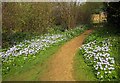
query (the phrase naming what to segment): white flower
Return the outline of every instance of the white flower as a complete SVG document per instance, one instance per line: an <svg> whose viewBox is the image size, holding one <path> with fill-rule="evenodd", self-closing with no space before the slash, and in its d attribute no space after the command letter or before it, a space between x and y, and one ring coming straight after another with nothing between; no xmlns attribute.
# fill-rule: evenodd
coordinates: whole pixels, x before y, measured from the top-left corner
<svg viewBox="0 0 120 83"><path fill-rule="evenodd" d="M84 57L87 57L85 58L91 62L93 62L94 65L93 66L94 68L97 72L97 76L98 75L101 73L97 71L99 71L103 71L105 74L110 73L115 69L114 66L115 62L114 58L110 56L109 52L110 48L109 48L111 45L109 41L109 39L107 39L102 42L102 46L97 45L96 43L97 41L90 42L90 43L82 45L85 46L81 48L84 49L84 50L86 54L84 54ZM100 77L103 78L103 76ZM91 59L92 58L94 59ZM94 61L91 61L92 60Z"/></svg>
<svg viewBox="0 0 120 83"><path fill-rule="evenodd" d="M95 70L98 70L98 67L95 67Z"/></svg>
<svg viewBox="0 0 120 83"><path fill-rule="evenodd" d="M110 70L114 70L116 68L112 67L107 68Z"/></svg>
<svg viewBox="0 0 120 83"><path fill-rule="evenodd" d="M108 71L108 73L111 73L111 71Z"/></svg>
<svg viewBox="0 0 120 83"><path fill-rule="evenodd" d="M102 74L101 77L102 78L103 78Z"/></svg>
<svg viewBox="0 0 120 83"><path fill-rule="evenodd" d="M108 68L108 65L105 65L105 68Z"/></svg>
<svg viewBox="0 0 120 83"><path fill-rule="evenodd" d="M110 62L114 64L116 62L114 60L110 60L112 61Z"/></svg>
<svg viewBox="0 0 120 83"><path fill-rule="evenodd" d="M101 72L97 72L97 75L101 74L99 73Z"/></svg>
<svg viewBox="0 0 120 83"><path fill-rule="evenodd" d="M103 69L106 70L106 68Z"/></svg>
<svg viewBox="0 0 120 83"><path fill-rule="evenodd" d="M100 69L103 70L103 68L104 67L100 66Z"/></svg>
<svg viewBox="0 0 120 83"><path fill-rule="evenodd" d="M109 72L105 71L105 74Z"/></svg>

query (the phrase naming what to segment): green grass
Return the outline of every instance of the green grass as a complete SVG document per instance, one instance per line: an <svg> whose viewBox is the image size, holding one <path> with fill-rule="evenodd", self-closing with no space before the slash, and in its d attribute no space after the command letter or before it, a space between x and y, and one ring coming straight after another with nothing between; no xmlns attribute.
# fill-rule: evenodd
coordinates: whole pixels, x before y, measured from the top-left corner
<svg viewBox="0 0 120 83"><path fill-rule="evenodd" d="M94 34L92 34L87 38L85 43L90 42L88 41L93 41L95 38L98 42L101 38L102 41L105 37L106 38L110 39L110 41L112 45L113 46L109 49L111 49L110 52L111 56L115 58L116 69L118 78L117 80L120 80L120 30L119 29L114 27L115 26L110 26L106 25L108 26L98 27L98 29L97 29L92 33Z"/></svg>
<svg viewBox="0 0 120 83"><path fill-rule="evenodd" d="M84 61L83 55L79 52L81 51L78 51L75 56L74 59L74 68L73 66L74 70L73 74L75 79L75 80L80 81L96 81L97 80L93 72L92 68L87 65Z"/></svg>
<svg viewBox="0 0 120 83"><path fill-rule="evenodd" d="M10 67L10 69L9 69L3 73L3 80L21 80L25 81L28 80L26 81L33 80L39 80L42 75L46 70L47 72L48 63L53 54L61 47L59 46L61 46L67 41L62 41L62 42L57 43L59 44L51 45L52 46L48 48L47 47L45 51L40 51L39 53L35 54L37 56L35 57L31 55L26 56L29 57L25 60L24 61L24 57L20 56L16 57L15 60L14 60L17 65L16 66L12 66L14 65L10 63L5 63L5 67L4 65L5 68ZM76 29L73 31L76 33L71 33L73 32L72 30L68 32L64 33L65 34L69 34L67 35L68 37L67 42L68 41L74 37L77 36L86 30L89 27L85 27L84 25L83 30L80 30L80 31ZM11 56L10 59L12 59Z"/></svg>
<svg viewBox="0 0 120 83"><path fill-rule="evenodd" d="M116 63L116 68L118 76L118 80L120 81L120 36L116 36L111 38L113 39L111 43L112 43L113 47L112 45L110 53L113 57L114 56Z"/></svg>
<svg viewBox="0 0 120 83"><path fill-rule="evenodd" d="M112 45L110 52L111 56L115 58L116 69L118 78L117 80L120 80L120 33L118 29L114 27L110 26L106 25L108 26L104 26L96 25L96 29L94 30L92 34L91 34L85 39L84 44L86 44L90 42L95 40L99 42L100 41L104 40L106 38L108 39L109 38ZM74 75L76 80L86 80L84 81L89 80L89 81L92 80L97 80L95 74L94 76L94 71L92 71L92 67L91 66L87 66L87 65L84 61L84 60L83 56L80 52L79 50L75 57L74 62Z"/></svg>
<svg viewBox="0 0 120 83"><path fill-rule="evenodd" d="M110 39L110 43L111 41L112 47L110 48L111 50L110 51L110 55L115 58L116 69L118 78L117 80L120 80L120 34L119 29L116 28L112 26L107 26L109 25L101 27L98 25L96 29L97 30L94 30L92 34L86 38L85 42L83 43L86 44L90 42L95 40L99 42L100 41L104 40L105 38Z"/></svg>
<svg viewBox="0 0 120 83"><path fill-rule="evenodd" d="M27 81L34 80L38 80L39 78L38 77L42 76L42 75L47 69L48 65L47 61L48 63L48 61L52 56L60 47L61 46L65 43L65 41L63 42L59 42L61 43L52 46L46 49L46 51L42 51L39 53L37 53L36 58L33 60L29 62L27 62L22 66L24 67L16 67L15 69L15 67L9 72L10 73L3 76L3 80L7 81L8 80L20 80L25 81L29 80Z"/></svg>

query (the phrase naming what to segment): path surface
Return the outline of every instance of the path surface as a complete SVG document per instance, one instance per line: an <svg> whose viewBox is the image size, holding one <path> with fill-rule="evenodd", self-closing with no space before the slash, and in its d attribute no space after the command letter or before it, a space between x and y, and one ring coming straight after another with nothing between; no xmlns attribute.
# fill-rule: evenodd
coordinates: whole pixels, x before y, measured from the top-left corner
<svg viewBox="0 0 120 83"><path fill-rule="evenodd" d="M84 40L93 30L91 29L92 30L88 30L84 32L84 33L68 42L61 47L52 59L53 60L50 60L49 64L49 68L47 72L44 74L42 78L40 78L40 80L55 81L74 81L74 78L72 77L73 67L72 69L73 65L73 59L75 55L75 54L79 48L82 44Z"/></svg>

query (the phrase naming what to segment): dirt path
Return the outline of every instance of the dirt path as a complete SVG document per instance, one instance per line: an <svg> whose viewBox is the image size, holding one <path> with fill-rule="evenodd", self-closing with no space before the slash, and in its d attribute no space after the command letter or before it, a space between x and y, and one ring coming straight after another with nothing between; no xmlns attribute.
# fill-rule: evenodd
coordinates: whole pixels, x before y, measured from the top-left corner
<svg viewBox="0 0 120 83"><path fill-rule="evenodd" d="M68 42L61 47L57 53L55 53L55 55L49 63L49 67L48 71L44 74L42 78L40 78L40 80L55 81L74 81L74 77L73 79L72 74L73 68L72 70L73 65L72 62L73 64L73 59L75 55L75 54L80 46L81 46L84 40L92 31L92 29L90 30L88 30L84 32L84 33Z"/></svg>

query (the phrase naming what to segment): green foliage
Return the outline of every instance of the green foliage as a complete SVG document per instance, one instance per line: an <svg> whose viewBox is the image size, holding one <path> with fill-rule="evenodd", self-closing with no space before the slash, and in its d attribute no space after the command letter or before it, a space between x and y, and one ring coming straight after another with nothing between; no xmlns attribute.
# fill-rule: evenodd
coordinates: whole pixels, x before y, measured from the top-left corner
<svg viewBox="0 0 120 83"><path fill-rule="evenodd" d="M20 39L20 35L17 39L17 33L19 35L18 33L23 33L23 34L27 32L35 34L37 33L40 34L44 34L50 32L50 33L54 33L54 30L60 31L64 32L65 30L72 29L79 25L80 23L83 24L81 23L87 24L85 23L90 23L91 15L93 11L90 11L99 8L100 5L97 5L98 3L92 3L92 5L94 4L94 6L90 7L91 3L87 3L83 4L83 3L79 5L80 4L75 2L69 3L66 2L62 3L44 3L46 2L40 3L19 3L13 2L11 3L2 3L2 24L3 44L3 48L8 47L11 45L12 45L13 41L17 41L15 40L16 39L20 40L18 39L22 40L22 38ZM24 37L26 36L24 35L23 35L19 34ZM60 26L58 28L56 26ZM15 39L13 37L16 36ZM11 41L12 36L13 38ZM53 28L55 27L57 28Z"/></svg>
<svg viewBox="0 0 120 83"><path fill-rule="evenodd" d="M36 81L34 80L38 80L40 79L35 77L39 76L40 77L46 69L48 65L47 62L50 58L58 49L63 43L64 45L64 42L61 42L48 48L44 51L41 51L34 56L30 55L32 56L28 56L22 57L24 56L19 56L14 59L14 61L10 62L10 64L6 63L5 63L3 67L7 67L6 68L8 67L8 70L3 70L2 77L3 75L3 80L15 80L13 81L18 80L16 81L21 80L25 81L29 80L28 81L32 80ZM11 65L13 64L14 62L14 65ZM40 74L35 74L38 73ZM36 70L35 68L36 66ZM11 57L12 59L12 56Z"/></svg>
<svg viewBox="0 0 120 83"><path fill-rule="evenodd" d="M48 33L53 33L53 34L57 33L61 33L62 31L62 26L61 25L57 26L59 25L55 26L57 25L53 26L52 28L48 28Z"/></svg>
<svg viewBox="0 0 120 83"><path fill-rule="evenodd" d="M33 36L41 35L36 33L35 35L35 33L25 32L18 32L10 35L8 35L4 33L2 35L3 43L2 41L3 47L3 49L6 48L10 47L19 43L27 39L27 40L32 39Z"/></svg>
<svg viewBox="0 0 120 83"><path fill-rule="evenodd" d="M85 44L89 43L93 41L96 41L96 45L99 45L101 48L102 44L101 46L102 42L100 41L103 41L105 39L110 39L110 44L111 42L112 46L110 46L110 50L109 53L113 58L114 56L115 62L115 72L114 70L111 74L105 75L104 81L105 80L120 80L119 77L120 79L120 74L119 76L120 70L120 59L119 61L120 58L119 53L120 55L119 50L120 42L119 44L120 39L120 35L116 28L106 26L102 27L97 26L97 28L91 35L87 37L84 43ZM89 65L95 65L93 63L89 64L91 63L88 61L84 61ZM84 50L81 50L81 53L84 54L85 54ZM104 73L102 71L99 73L103 74L104 77ZM98 74L97 78L100 78ZM92 49L91 51L93 51Z"/></svg>
<svg viewBox="0 0 120 83"><path fill-rule="evenodd" d="M97 81L97 80L93 72L93 69L84 62L84 58L81 56L83 56L81 52L79 51L78 51L75 56L74 59L74 67L73 65L74 70L74 74L73 74L75 78L75 80L79 81L83 80L81 81Z"/></svg>
<svg viewBox="0 0 120 83"><path fill-rule="evenodd" d="M46 41L50 41L50 39L54 40L51 38L46 34L40 36L36 36L32 35L29 40L31 39L32 40L26 43L25 42L25 41L20 42L20 43L18 47L18 48L16 47L18 50L14 51L16 54L20 53L21 50L21 52L28 51L25 49L31 50L26 47L29 47L29 43L32 42L37 45L38 44L34 42L40 42L36 40L40 39L38 40L43 40L45 41L41 44L39 45L43 46L45 47L44 48L37 51L37 53L31 54L25 55L27 54L15 55L15 56L11 54L10 56L2 58L2 67L3 65L2 70L3 68L2 74L4 79L8 78L6 79L8 79L9 75L10 77L13 77L11 76L10 75L14 73L18 73L24 71L22 68L29 69L31 65L34 66L32 65L40 62L41 64L44 62L41 62L45 59L44 58L45 57L47 57L51 55L51 53L49 53L50 51L48 49L51 49L53 47L54 49L54 45L56 47L58 45L62 44L62 43L67 41L83 32L83 31L87 29L85 28L77 27L77 28L69 30L64 32L60 32L59 34L63 35L64 37L57 38L57 39L53 41L57 41L58 39L58 42L54 43L49 46L48 43L45 43ZM54 35L58 34L58 32L57 30L56 33L53 29L54 33L49 33L50 36L50 34ZM30 66L25 66L29 64L30 64ZM23 45L25 46L19 47L20 46ZM55 52L53 49L52 53L54 52ZM13 50L15 49L11 48L9 49L13 49ZM25 34L23 34L23 35L27 35ZM46 39L46 40L44 39L45 37ZM46 45L44 46L43 44L44 44ZM17 51L19 51L18 52L19 53L17 53ZM7 50L6 48L5 51ZM35 51L38 49L34 50ZM21 34L22 36L22 32ZM27 40L26 38L25 40ZM47 53L47 49L48 51ZM43 58L43 60L41 59ZM40 38L41 37L43 38ZM45 58L46 59L48 58Z"/></svg>
<svg viewBox="0 0 120 83"><path fill-rule="evenodd" d="M119 26L120 28L120 4L119 6L120 2L120 1L118 2L114 2L116 3L110 2L104 3L105 7L105 11L107 12L107 20L108 24L118 28L120 30Z"/></svg>

